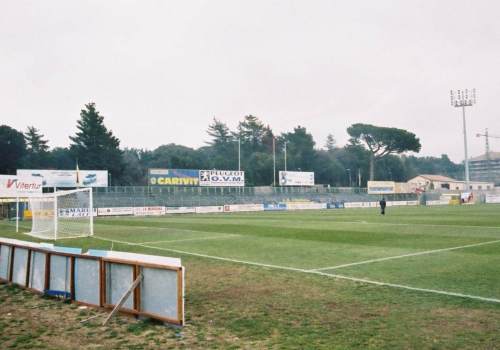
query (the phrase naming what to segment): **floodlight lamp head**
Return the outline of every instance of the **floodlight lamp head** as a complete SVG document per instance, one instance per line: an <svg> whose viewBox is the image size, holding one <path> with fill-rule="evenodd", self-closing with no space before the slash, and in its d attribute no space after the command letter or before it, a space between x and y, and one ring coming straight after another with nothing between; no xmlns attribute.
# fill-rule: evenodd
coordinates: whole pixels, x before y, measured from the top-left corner
<svg viewBox="0 0 500 350"><path fill-rule="evenodd" d="M468 89L462 89L464 90L459 89L455 91L451 90L450 93L451 106L455 107L473 106L476 102L476 89L474 88L470 90Z"/></svg>

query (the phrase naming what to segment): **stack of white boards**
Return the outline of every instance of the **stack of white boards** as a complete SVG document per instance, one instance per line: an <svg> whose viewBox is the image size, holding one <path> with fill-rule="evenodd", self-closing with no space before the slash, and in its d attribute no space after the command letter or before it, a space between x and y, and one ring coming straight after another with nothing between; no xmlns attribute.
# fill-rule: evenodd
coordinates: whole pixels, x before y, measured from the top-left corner
<svg viewBox="0 0 500 350"><path fill-rule="evenodd" d="M112 309L140 275L141 282L125 300L119 311L139 316L147 317L182 326L184 322L184 279L185 269L178 258L173 258L115 251L93 250L83 253L80 248L61 247L45 243L36 243L0 237L0 281L17 285L32 291L65 298L84 305Z"/></svg>

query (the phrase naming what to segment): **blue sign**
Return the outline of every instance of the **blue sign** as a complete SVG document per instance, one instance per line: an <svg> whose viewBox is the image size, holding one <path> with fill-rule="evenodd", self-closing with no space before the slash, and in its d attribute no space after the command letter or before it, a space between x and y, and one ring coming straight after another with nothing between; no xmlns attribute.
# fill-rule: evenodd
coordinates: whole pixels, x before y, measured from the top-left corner
<svg viewBox="0 0 500 350"><path fill-rule="evenodd" d="M149 176L148 181L150 185L155 186L199 186L199 170L187 169L149 169Z"/></svg>
<svg viewBox="0 0 500 350"><path fill-rule="evenodd" d="M280 211L287 210L287 206L286 203L277 203L275 204L264 204L264 211Z"/></svg>
<svg viewBox="0 0 500 350"><path fill-rule="evenodd" d="M327 203L327 209L337 209L344 208L344 202L330 202L332 203Z"/></svg>

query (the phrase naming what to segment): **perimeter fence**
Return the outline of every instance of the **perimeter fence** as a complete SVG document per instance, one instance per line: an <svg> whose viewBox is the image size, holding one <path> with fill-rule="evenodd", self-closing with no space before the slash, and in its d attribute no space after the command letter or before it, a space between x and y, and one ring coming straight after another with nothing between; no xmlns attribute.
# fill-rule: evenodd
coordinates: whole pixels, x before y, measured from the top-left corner
<svg viewBox="0 0 500 350"><path fill-rule="evenodd" d="M204 206L234 204L251 204L310 201L322 203L376 201L380 199L381 195L368 195L366 189L358 188L298 187L158 187L136 186L115 186L103 188L94 188L94 207L114 207L155 206L178 207ZM417 200L417 196L413 194L389 194L384 197L389 201Z"/></svg>

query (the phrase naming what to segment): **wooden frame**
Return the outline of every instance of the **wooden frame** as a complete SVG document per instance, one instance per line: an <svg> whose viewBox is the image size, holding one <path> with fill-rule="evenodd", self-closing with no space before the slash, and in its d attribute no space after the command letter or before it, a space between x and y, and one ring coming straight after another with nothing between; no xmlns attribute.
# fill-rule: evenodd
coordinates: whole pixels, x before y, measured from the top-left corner
<svg viewBox="0 0 500 350"><path fill-rule="evenodd" d="M55 251L41 247L35 247L30 244L24 245L16 243L4 242L0 241L0 247L5 246L10 247L9 258L9 264L7 274L7 279L0 278L0 282L12 284L14 262L14 258L16 249L23 249L28 251L26 271L26 281L25 285L16 284L23 288L39 294L42 292L30 287L30 280L32 272L31 265L34 264L32 255L35 251L45 254L45 260L44 291L48 290L50 286L51 266L51 256L58 256L65 257L70 259L70 270L69 274L70 278L70 298L72 302L92 307L100 307L111 309L116 305L107 302L107 290L106 292L109 270L106 265L112 264L116 264L128 266L132 267L132 280L134 280L142 273L142 269L147 269L147 268L172 271L176 272L177 284L176 288L177 296L177 317L174 319L157 314L141 310L142 301L141 288L134 288L132 299L132 309L128 308L119 308L120 312L137 316L141 316L148 317L169 323L175 324L180 326L184 325L184 267L159 264L134 260L69 253ZM98 305L75 300L75 265L77 259L85 259L98 261L99 265L98 269L99 303Z"/></svg>

